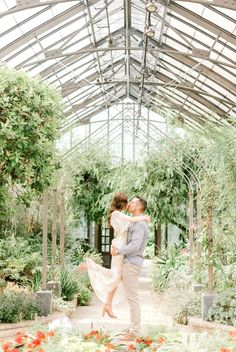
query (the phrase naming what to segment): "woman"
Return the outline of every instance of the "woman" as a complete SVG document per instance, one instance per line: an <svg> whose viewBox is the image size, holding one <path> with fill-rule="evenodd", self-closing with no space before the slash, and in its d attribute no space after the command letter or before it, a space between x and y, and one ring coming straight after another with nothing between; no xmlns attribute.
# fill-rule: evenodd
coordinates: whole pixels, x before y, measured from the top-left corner
<svg viewBox="0 0 236 352"><path fill-rule="evenodd" d="M112 304L115 293L118 301L122 290L122 282L121 277L122 273L123 259L122 255L112 256L111 269L105 268L97 264L93 260L86 258L86 268L88 272L91 284L97 296L104 304L103 311L103 316L107 313L109 317L116 318L112 310ZM122 193L117 193L112 200L109 211L108 218L108 223L114 230L114 238L111 244L117 247L127 244L127 235L130 224L136 222L149 221L149 216L144 215L132 217L124 214L122 211L127 210L128 200L127 194Z"/></svg>

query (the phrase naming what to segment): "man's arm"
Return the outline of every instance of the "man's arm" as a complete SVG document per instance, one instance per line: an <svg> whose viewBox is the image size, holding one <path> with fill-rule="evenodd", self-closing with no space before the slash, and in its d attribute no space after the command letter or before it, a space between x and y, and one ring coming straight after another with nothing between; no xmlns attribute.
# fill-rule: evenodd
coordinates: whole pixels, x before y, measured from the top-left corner
<svg viewBox="0 0 236 352"><path fill-rule="evenodd" d="M143 240L145 233L144 226L145 225L141 223L137 223L135 226L135 230L132 236L132 239L130 243L121 247L112 247L116 250L121 254L126 255L131 254L137 251L140 247Z"/></svg>

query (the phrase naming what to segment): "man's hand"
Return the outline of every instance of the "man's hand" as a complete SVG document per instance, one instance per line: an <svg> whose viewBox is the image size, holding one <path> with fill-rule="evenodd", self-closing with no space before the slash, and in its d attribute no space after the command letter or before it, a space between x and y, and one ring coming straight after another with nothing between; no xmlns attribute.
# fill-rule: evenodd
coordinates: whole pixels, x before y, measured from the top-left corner
<svg viewBox="0 0 236 352"><path fill-rule="evenodd" d="M145 214L146 220L148 222L148 224L151 220L150 216L146 215Z"/></svg>
<svg viewBox="0 0 236 352"><path fill-rule="evenodd" d="M114 256L118 255L118 251L116 247L112 246L111 247L111 255Z"/></svg>

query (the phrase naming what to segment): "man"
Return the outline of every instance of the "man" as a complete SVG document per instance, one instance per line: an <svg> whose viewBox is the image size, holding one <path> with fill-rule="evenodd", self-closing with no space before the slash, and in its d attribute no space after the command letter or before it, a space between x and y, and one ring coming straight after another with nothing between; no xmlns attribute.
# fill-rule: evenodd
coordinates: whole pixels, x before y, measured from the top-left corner
<svg viewBox="0 0 236 352"><path fill-rule="evenodd" d="M130 312L130 328L121 339L129 341L135 339L140 333L140 321L141 323L140 306L138 296L138 282L144 259L144 251L146 243L148 231L148 226L146 221L142 222L137 222L131 224L128 234L128 244L118 248L113 246L111 250L112 255L124 254L123 277L123 281ZM137 196L128 204L128 211L134 216L138 216L143 214L147 207L147 202L142 198Z"/></svg>

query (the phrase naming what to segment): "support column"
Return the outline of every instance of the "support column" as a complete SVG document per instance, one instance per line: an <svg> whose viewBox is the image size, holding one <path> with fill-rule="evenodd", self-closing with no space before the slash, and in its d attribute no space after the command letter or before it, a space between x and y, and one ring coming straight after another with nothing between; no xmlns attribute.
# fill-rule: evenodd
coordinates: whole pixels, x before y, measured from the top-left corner
<svg viewBox="0 0 236 352"><path fill-rule="evenodd" d="M202 293L202 317L205 321L209 319L209 312L213 304L215 296L214 291L214 276L213 255L213 244L212 223L212 206L211 201L207 206L206 230L207 241L208 243L208 259L209 261L207 270L208 272L208 288L207 292Z"/></svg>
<svg viewBox="0 0 236 352"><path fill-rule="evenodd" d="M48 228L48 192L46 189L43 194L43 233L42 254L42 290L38 291L37 292L36 294L40 311L39 315L44 316L46 316L52 313L52 292L49 290L47 290L47 250Z"/></svg>
<svg viewBox="0 0 236 352"><path fill-rule="evenodd" d="M61 287L60 283L56 279L56 260L57 240L57 189L53 189L52 196L52 243L51 264L51 270L52 280L48 282L47 283L47 289L52 291L53 292L55 296L60 297L61 295Z"/></svg>
<svg viewBox="0 0 236 352"><path fill-rule="evenodd" d="M209 261L208 268L208 292L213 292L214 288L214 269L212 261L213 261L213 245L212 226L212 205L208 205L207 208L206 230L206 231L208 246L208 258L210 262Z"/></svg>
<svg viewBox="0 0 236 352"><path fill-rule="evenodd" d="M191 190L189 193L189 242L190 260L190 268L193 268L194 246L194 219L193 208L194 206L193 193Z"/></svg>
<svg viewBox="0 0 236 352"><path fill-rule="evenodd" d="M43 195L43 234L42 253L42 290L46 290L47 280L47 249L48 229L48 191L46 190Z"/></svg>
<svg viewBox="0 0 236 352"><path fill-rule="evenodd" d="M62 269L64 269L65 263L64 253L65 237L65 204L64 193L62 190L61 195L60 213L60 264Z"/></svg>
<svg viewBox="0 0 236 352"><path fill-rule="evenodd" d="M55 274L56 258L56 254L57 236L56 230L57 220L57 189L53 189L52 206L52 255L51 262L52 276L52 280L55 281Z"/></svg>
<svg viewBox="0 0 236 352"><path fill-rule="evenodd" d="M199 259L202 255L202 196L201 191L198 192L197 203L197 252Z"/></svg>

